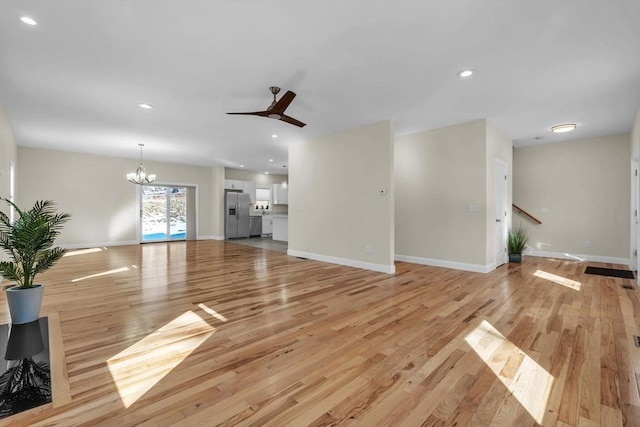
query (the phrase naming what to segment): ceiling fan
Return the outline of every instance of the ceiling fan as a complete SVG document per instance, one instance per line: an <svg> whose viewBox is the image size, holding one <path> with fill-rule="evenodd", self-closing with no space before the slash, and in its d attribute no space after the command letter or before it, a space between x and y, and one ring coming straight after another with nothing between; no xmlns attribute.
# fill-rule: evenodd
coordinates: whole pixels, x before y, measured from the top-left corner
<svg viewBox="0 0 640 427"><path fill-rule="evenodd" d="M250 112L226 113L232 115L255 115L280 120L294 125L300 127L304 127L306 124L296 119L286 115L284 113L287 108L296 96L295 92L288 91L281 97L279 101L276 101L276 95L282 90L278 87L272 85L269 89L273 95L274 99L270 106L264 111Z"/></svg>

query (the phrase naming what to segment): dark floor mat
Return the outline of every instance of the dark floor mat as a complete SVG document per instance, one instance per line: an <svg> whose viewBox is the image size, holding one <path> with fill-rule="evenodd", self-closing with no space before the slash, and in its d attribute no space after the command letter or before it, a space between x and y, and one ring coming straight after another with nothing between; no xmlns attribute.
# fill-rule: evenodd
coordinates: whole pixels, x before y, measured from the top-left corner
<svg viewBox="0 0 640 427"><path fill-rule="evenodd" d="M594 267L588 266L585 271L585 274L599 275L612 277L616 277L630 279L634 279L634 275L632 271L626 270L614 269Z"/></svg>

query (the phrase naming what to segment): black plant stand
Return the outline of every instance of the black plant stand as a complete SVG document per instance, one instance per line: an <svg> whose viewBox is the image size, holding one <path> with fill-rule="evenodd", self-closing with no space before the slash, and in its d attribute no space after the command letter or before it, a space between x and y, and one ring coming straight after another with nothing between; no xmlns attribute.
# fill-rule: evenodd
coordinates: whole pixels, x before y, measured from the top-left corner
<svg viewBox="0 0 640 427"><path fill-rule="evenodd" d="M48 318L39 318L41 319L26 324L16 325L0 325L0 352L4 357L4 361L0 361L0 418L7 417L52 401L50 364L49 357Z"/></svg>

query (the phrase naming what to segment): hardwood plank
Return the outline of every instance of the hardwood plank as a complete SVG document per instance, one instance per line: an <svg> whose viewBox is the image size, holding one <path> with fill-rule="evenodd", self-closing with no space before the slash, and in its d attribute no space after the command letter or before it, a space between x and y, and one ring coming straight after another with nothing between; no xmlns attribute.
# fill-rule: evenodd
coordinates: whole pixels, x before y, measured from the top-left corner
<svg viewBox="0 0 640 427"><path fill-rule="evenodd" d="M640 329L640 288L621 290L622 279L585 275L583 262L526 257L521 265L506 265L486 275L397 262L395 276L290 257L280 253L218 241L196 241L102 248L91 253L66 257L40 278L48 286L42 313L49 315L54 367L54 403L0 421L0 426L138 425L159 426L311 426L330 425L387 426L446 425L538 425L533 414L546 426L637 426L640 419L640 352L630 340ZM579 289L569 288L546 279L543 272L579 283ZM0 300L0 319L9 319L5 304ZM538 388L550 378L547 391Z"/></svg>

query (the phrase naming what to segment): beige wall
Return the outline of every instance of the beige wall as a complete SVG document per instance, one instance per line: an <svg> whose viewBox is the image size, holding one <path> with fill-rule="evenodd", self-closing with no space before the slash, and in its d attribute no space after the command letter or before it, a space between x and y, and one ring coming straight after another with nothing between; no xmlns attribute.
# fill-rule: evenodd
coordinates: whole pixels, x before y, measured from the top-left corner
<svg viewBox="0 0 640 427"><path fill-rule="evenodd" d="M10 171L12 161L17 168L17 147L10 124L2 106L0 104L0 197L9 197L10 193ZM9 212L4 203L0 207L5 212Z"/></svg>
<svg viewBox="0 0 640 427"><path fill-rule="evenodd" d="M17 147L10 124L2 106L0 104L0 196L7 198L10 196L10 181L11 163L13 162L17 171ZM0 210L8 215L10 210L4 202L0 206ZM8 256L4 252L0 252L0 260L8 260Z"/></svg>
<svg viewBox="0 0 640 427"><path fill-rule="evenodd" d="M36 200L47 199L56 201L60 211L72 213L72 220L67 223L59 239L58 244L76 247L93 244L130 244L139 241L137 229L139 186L129 183L125 178L126 173L135 170L138 164L135 160L31 148L19 147L19 159L17 200L20 205L29 206ZM154 162L145 162L146 170L157 175L157 183L195 185L198 189L198 238L215 238L224 235L220 220L222 209L212 197L222 198L223 178L223 167L211 168Z"/></svg>
<svg viewBox="0 0 640 427"><path fill-rule="evenodd" d="M487 203L487 127L485 119L422 132L395 138L395 176L396 198L395 210L396 250L397 259L476 271L487 271L487 211L494 208ZM496 151L502 151L502 137L492 130L492 137L495 141ZM477 208L477 212L470 212L470 207Z"/></svg>
<svg viewBox="0 0 640 427"><path fill-rule="evenodd" d="M530 246L541 255L568 257L576 256L588 260L624 263L628 259L630 228L629 202L630 178L629 134L518 148L514 150L514 175L513 202L543 222L539 226L514 213L513 223L521 222L528 230ZM549 212L542 212L542 208L546 208Z"/></svg>
<svg viewBox="0 0 640 427"><path fill-rule="evenodd" d="M277 183L281 184L283 182L288 180L287 174L271 174L267 175L263 173L259 173L251 171L227 168L225 168L225 178L228 179L256 182L257 188L271 188L271 185Z"/></svg>
<svg viewBox="0 0 640 427"><path fill-rule="evenodd" d="M394 272L394 234L393 137L392 125L390 121L381 122L301 143L292 144L289 149L289 254L299 256L386 272ZM365 246L373 247L373 253L365 253ZM383 190L386 194L380 195L379 190Z"/></svg>

